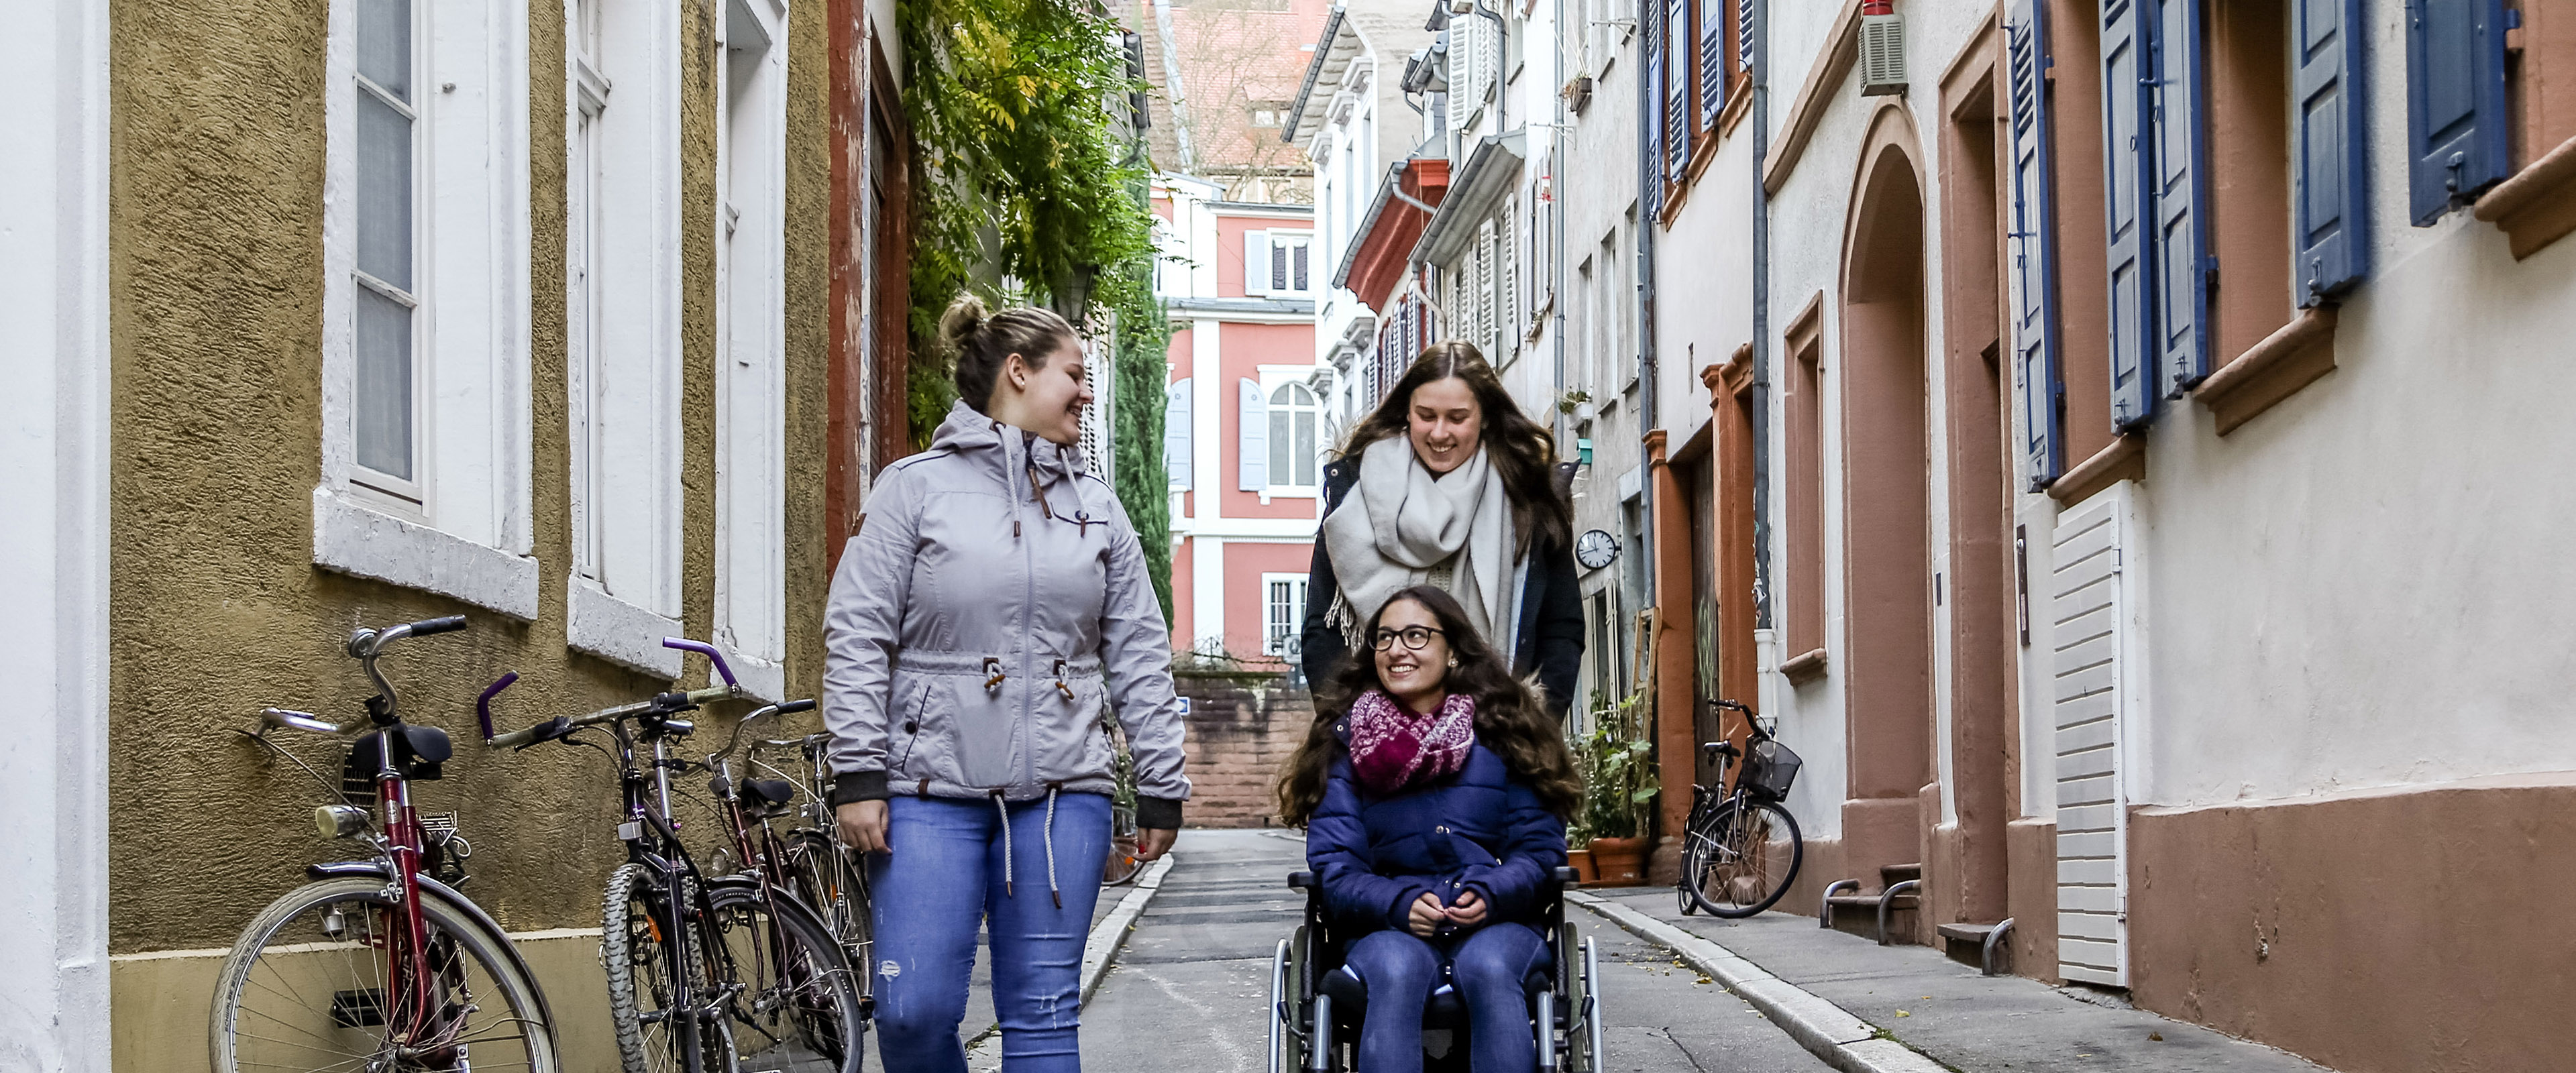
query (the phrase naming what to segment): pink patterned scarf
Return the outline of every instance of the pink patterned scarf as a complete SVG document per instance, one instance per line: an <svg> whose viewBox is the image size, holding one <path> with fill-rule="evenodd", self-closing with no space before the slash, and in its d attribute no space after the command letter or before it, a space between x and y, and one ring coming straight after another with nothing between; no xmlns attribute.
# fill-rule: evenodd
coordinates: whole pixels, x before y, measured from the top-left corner
<svg viewBox="0 0 2576 1073"><path fill-rule="evenodd" d="M1351 758L1354 774L1365 789L1382 797L1459 772L1464 767L1474 743L1474 701L1466 694L1450 693L1436 713L1421 716L1406 709L1381 690L1371 688L1353 703L1349 712Z"/></svg>

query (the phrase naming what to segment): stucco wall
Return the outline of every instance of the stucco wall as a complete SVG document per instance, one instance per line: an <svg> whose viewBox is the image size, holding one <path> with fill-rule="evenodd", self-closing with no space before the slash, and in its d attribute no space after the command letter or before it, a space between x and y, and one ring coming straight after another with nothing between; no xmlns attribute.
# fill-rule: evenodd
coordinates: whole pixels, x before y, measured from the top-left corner
<svg viewBox="0 0 2576 1073"><path fill-rule="evenodd" d="M352 627L466 611L443 597L317 571L311 564L312 506L320 455L324 2L183 4L135 0L113 10L114 448L112 459L111 944L117 953L225 946L261 903L301 881L301 864L349 853L312 835L305 816L320 794L307 778L237 735L269 703L348 717L366 691L339 647ZM385 660L411 718L470 740L470 697L504 670L524 675L503 705L513 725L638 697L663 685L565 650L563 592L570 565L565 377L562 9L540 4L529 15L532 219L532 510L543 585L533 624L475 611L469 633L413 641ZM595 755L554 749L490 757L461 745L448 780L418 788L424 809L457 809L477 849L469 891L513 930L592 924L599 880L620 856L609 821L613 783ZM802 694L818 684L816 607L823 589L820 496L826 235L823 22L791 19L788 217L789 683ZM692 4L683 20L685 624L694 635L708 633L713 590L714 60L711 7ZM337 749L315 738L281 741L318 764L336 764Z"/></svg>

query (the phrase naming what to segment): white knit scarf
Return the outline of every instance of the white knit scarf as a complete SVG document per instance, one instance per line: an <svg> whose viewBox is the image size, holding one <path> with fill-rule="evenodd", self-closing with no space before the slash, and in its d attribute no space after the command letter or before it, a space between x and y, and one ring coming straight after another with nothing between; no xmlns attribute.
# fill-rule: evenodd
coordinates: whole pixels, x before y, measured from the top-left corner
<svg viewBox="0 0 2576 1073"><path fill-rule="evenodd" d="M1474 601L1462 601L1473 626L1509 661L1514 650L1519 576L1511 559L1514 546L1509 498L1501 475L1480 447L1463 465L1437 478L1421 464L1406 436L1381 439L1362 450L1358 478L1342 503L1323 521L1323 535L1340 589L1329 624L1340 626L1356 651L1361 647L1357 635L1396 591L1427 581L1436 565L1463 551L1455 572L1474 578Z"/></svg>

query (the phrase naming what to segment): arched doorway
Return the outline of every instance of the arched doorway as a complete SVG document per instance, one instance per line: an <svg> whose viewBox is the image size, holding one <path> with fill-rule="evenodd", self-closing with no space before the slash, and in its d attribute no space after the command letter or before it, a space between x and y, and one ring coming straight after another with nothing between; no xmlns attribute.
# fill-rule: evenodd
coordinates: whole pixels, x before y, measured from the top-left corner
<svg viewBox="0 0 2576 1073"><path fill-rule="evenodd" d="M1875 116L1865 145L1846 232L1842 294L1842 433L1844 484L1845 701L1849 787L1843 811L1845 871L1875 889L1883 866L1921 862L1924 788L1933 780L1933 570L1929 510L1931 460L1928 440L1931 405L1927 372L1924 211L1918 145L1903 108L1889 106Z"/></svg>

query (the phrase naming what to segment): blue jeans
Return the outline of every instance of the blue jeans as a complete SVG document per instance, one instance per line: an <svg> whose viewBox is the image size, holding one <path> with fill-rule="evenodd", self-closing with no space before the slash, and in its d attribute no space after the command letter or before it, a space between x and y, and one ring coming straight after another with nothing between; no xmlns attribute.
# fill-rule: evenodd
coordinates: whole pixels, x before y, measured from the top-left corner
<svg viewBox="0 0 2576 1073"><path fill-rule="evenodd" d="M1531 968L1549 965L1549 954L1538 931L1522 923L1492 923L1458 937L1427 941L1402 930L1383 930L1366 935L1349 946L1345 962L1367 986L1368 1006L1362 1029L1357 1068L1363 1073L1418 1073L1423 1068L1422 1013L1425 1002L1441 981L1441 965L1450 964L1452 980L1468 1012L1469 1066L1473 1073L1526 1073L1537 1068L1536 1040L1522 983Z"/></svg>
<svg viewBox="0 0 2576 1073"><path fill-rule="evenodd" d="M870 857L877 1009L874 1020L882 1066L889 1073L964 1073L967 1067L959 1029L965 1011L979 922L989 930L993 959L993 995L1006 1068L1015 1073L1078 1073L1079 972L1110 836L1111 802L1104 794L1064 793L1056 800L1053 827L1054 872L1062 906L1050 895L1045 799L1008 805L1009 889L1002 818L995 801L899 797L889 800L889 853Z"/></svg>

